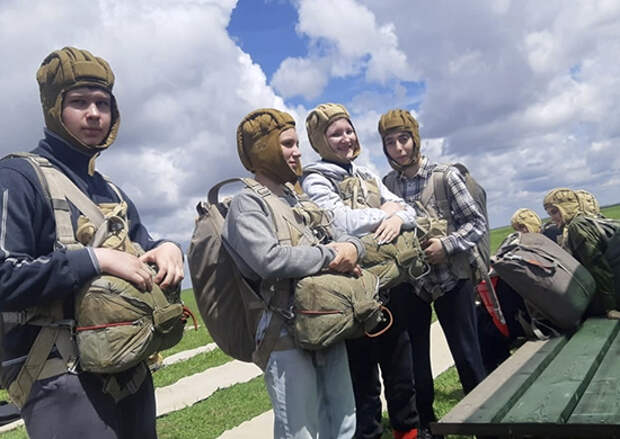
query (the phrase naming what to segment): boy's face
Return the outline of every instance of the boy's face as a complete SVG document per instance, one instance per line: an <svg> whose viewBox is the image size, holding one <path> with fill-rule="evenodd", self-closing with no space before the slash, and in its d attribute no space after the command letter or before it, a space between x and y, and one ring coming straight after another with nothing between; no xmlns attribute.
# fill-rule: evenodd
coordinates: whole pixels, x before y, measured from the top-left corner
<svg viewBox="0 0 620 439"><path fill-rule="evenodd" d="M564 221L563 221L561 212L556 206L552 205L550 206L545 208L546 211L550 216L551 221L557 226L560 227L563 225Z"/></svg>
<svg viewBox="0 0 620 439"><path fill-rule="evenodd" d="M68 131L79 140L83 143L89 146L96 146L102 144L107 137L110 129L112 117L112 99L109 93L101 89L86 87L80 87L69 91L64 95L62 110L62 121Z"/></svg>
<svg viewBox="0 0 620 439"><path fill-rule="evenodd" d="M384 137L384 141L385 149L390 158L395 161L400 165L408 165L412 160L414 145L413 139L410 133L406 131L400 131L395 133L389 134Z"/></svg>
<svg viewBox="0 0 620 439"><path fill-rule="evenodd" d="M301 167L300 156L301 158L301 153L299 149L299 140L295 128L289 128L281 133L279 139L283 156L290 169L295 173L299 172Z"/></svg>

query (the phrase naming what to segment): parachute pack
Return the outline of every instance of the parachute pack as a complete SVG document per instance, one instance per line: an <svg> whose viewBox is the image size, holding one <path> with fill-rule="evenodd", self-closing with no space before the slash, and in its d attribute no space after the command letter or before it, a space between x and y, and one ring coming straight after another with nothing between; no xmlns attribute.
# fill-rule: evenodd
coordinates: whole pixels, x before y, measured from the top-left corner
<svg viewBox="0 0 620 439"><path fill-rule="evenodd" d="M304 245L320 242L311 230L312 224L304 224L292 209L255 180L248 178L234 178L217 183L208 193L208 201L197 204L198 216L188 253L188 262L197 303L208 330L214 340L223 351L234 358L247 362L251 361L264 368L272 350L290 349L296 346L312 350L323 348L339 340L358 337L371 330L383 320L382 307L378 300L378 278L368 271L358 278L339 274L324 273L299 279L286 279L273 282L264 280L258 285L250 285L240 272L222 242L221 233L230 203L230 197L219 201L219 190L224 185L233 182L240 182L260 196L271 212L278 240L282 245L298 245L300 233L304 235ZM273 317L260 342L256 344L256 333L259 320L265 311L271 311ZM281 331L284 326L290 329L291 337L281 337ZM293 308L289 306L290 294L295 294ZM317 216L310 212L304 218L317 220Z"/></svg>
<svg viewBox="0 0 620 439"><path fill-rule="evenodd" d="M2 312L2 325L33 325L41 327L26 360L8 390L13 401L21 407L27 399L34 381L78 369L104 375L104 387L117 401L136 391L146 375L144 361L157 352L176 345L182 337L187 316L181 303L179 291L163 291L155 284L150 292L141 292L127 281L111 276L104 275L96 278L82 289L76 296L75 320L64 319L62 303L15 312ZM57 244L69 250L80 249L86 245L107 247L140 255L144 250L129 240L125 202L97 206L72 182L45 158L32 154L15 154L10 156L26 159L34 168L42 187L46 189L54 212ZM78 222L78 230L74 231L68 201L76 206L83 215ZM131 378L125 377L123 386L116 380L114 374L134 368ZM62 358L48 358L54 348ZM109 183L119 198L123 199L121 193L113 184ZM84 242L76 240L79 235Z"/></svg>
<svg viewBox="0 0 620 439"><path fill-rule="evenodd" d="M596 289L595 281L586 268L561 247L540 233L521 233L517 232L508 236L497 251L493 263L493 268L502 279L523 298L531 321L524 330L538 338L545 338L542 334L550 330L542 321L547 321L552 325L551 332L571 332L577 329Z"/></svg>

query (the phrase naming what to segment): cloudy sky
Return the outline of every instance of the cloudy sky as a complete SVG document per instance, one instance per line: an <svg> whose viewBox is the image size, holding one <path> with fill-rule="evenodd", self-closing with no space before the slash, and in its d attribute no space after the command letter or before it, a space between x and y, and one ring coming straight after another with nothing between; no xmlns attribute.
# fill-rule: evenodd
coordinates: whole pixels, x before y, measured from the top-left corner
<svg viewBox="0 0 620 439"><path fill-rule="evenodd" d="M616 0L479 1L347 0L99 0L81 3L69 0L1 0L0 5L0 39L1 153L32 149L41 135L43 122L35 79L36 68L49 52L67 45L88 49L109 61L118 77L115 89L123 119L118 140L100 159L97 167L124 188L134 200L153 235L172 237L187 246L193 226L195 204L217 180L246 174L236 156L235 129L242 116L259 106L289 110L297 119L305 164L317 159L308 144L303 122L308 110L323 102L340 102L350 110L364 149L358 161L384 175L388 170L376 129L380 114L393 107L409 108L420 120L424 154L439 162L463 161L488 191L491 227L508 224L511 215L518 207L530 207L542 214L541 198L552 187L585 188L595 193L603 205L620 202L620 3Z"/></svg>

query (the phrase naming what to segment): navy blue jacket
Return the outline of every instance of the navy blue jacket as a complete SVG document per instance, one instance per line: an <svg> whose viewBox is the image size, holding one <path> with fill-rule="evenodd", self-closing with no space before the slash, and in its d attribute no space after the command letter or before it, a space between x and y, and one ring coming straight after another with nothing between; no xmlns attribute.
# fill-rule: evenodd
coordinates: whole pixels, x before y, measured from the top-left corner
<svg viewBox="0 0 620 439"><path fill-rule="evenodd" d="M53 249L56 237L54 214L47 197L31 164L23 159L13 158L0 161L0 311L18 311L34 306L44 306L58 300L63 300L66 319L73 317L73 297L84 285L98 275L98 268L91 258L87 249L69 251ZM49 130L45 130L45 137L32 152L45 157L66 175L95 203L119 202L117 195L99 173L88 176L88 166L91 155L74 148ZM25 325L10 328L5 325L0 352L2 361L14 359L27 354L40 328L34 326ZM162 241L153 241L140 220L136 207L126 195L121 193L128 206L128 221L131 241L139 243L146 251L155 247ZM21 366L2 367L1 379L4 386L9 385ZM75 230L80 212L71 204L71 214Z"/></svg>

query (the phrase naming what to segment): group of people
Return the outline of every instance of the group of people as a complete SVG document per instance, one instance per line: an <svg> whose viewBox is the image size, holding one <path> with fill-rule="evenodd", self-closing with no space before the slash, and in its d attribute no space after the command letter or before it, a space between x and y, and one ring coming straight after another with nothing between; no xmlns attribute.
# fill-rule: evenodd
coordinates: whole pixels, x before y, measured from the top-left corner
<svg viewBox="0 0 620 439"><path fill-rule="evenodd" d="M603 216L597 199L591 192L584 190L573 190L566 188L556 188L547 193L543 201L543 206L550 219L544 224L539 216L534 210L527 208L519 208L511 218L511 226L516 233L539 233L560 246L588 270L595 282L595 291L583 317L601 316L614 319L620 318L620 294L614 284L615 272L607 255L610 244L610 240L620 224ZM502 333L483 307L478 308L478 329L485 367L489 373L509 357L511 349L524 341L527 337L537 337L530 330L531 321L525 301L505 280L498 276L494 280L497 294L505 320L507 335ZM550 322L542 322L542 336L552 335L558 331Z"/></svg>
<svg viewBox="0 0 620 439"><path fill-rule="evenodd" d="M378 123L386 158L394 170L383 179L368 169L354 164L361 147L352 119L344 106L330 103L317 106L306 117L307 136L321 160L301 167L298 135L293 117L277 109L259 109L248 114L239 124L237 137L240 160L257 181L293 209L300 205L300 198L308 198L332 217L332 242L311 246L292 246L280 243L270 208L254 189L247 188L233 198L224 224L223 241L245 278L255 285L274 279L300 278L326 270L355 274L365 251L360 239L371 234L379 244L392 242L404 231L416 228L417 206L423 202L426 210L439 211L435 194L425 189L436 171L444 173L450 216L446 218L448 234L430 237L423 242L425 259L430 265L430 273L382 292L384 302L394 317L394 324L380 337L348 340L317 351L307 351L282 342L287 348L272 350L265 368L265 379L275 414L274 437L378 438L383 434L379 371L383 379L390 423L396 439L431 438L429 424L436 419L433 407L434 389L430 358L430 328L432 302L446 335L465 392L472 390L486 375L477 335L472 260L469 253L487 229L486 219L465 186L463 177L455 167L441 167L422 155L418 123L409 111L396 109L383 114ZM257 331L257 342L261 342L262 330L276 314L266 311ZM280 339L291 338L285 328ZM294 189L299 182L303 196ZM295 227L305 227L302 219Z"/></svg>
<svg viewBox="0 0 620 439"><path fill-rule="evenodd" d="M601 316L606 315L614 318L620 305L614 285L614 272L606 255L609 237L614 231L605 232L605 222L597 221L605 218L601 213L598 201L593 194L585 190L574 190L566 188L556 188L546 194L543 201L543 206L551 220L543 226L541 219L533 210L524 208L517 210L511 219L511 224L514 230L524 233L541 233L559 244L588 270L596 282L596 292L586 312L586 316Z"/></svg>
<svg viewBox="0 0 620 439"><path fill-rule="evenodd" d="M433 438L429 424L437 419L433 410L434 388L430 357L430 329L432 306L444 331L465 393L471 391L487 374L480 345L474 296L474 248L488 231L487 219L466 187L464 176L456 167L440 165L422 155L418 123L410 112L397 108L383 114L377 124L386 160L393 170L383 178L354 162L362 148L348 109L338 104L321 104L306 116L306 133L320 160L302 167L296 123L291 115L273 108L258 109L245 116L237 128L237 147L240 161L265 191L276 196L281 209L297 210L302 203L313 202L332 218L327 240L311 245L284 243L275 227L274 212L260 192L246 188L233 197L222 232L222 241L243 276L259 295L266 288L286 288L290 304L294 294L291 280L327 271L357 277L366 250L362 239L370 235L380 245L395 241L403 231L415 230L421 215L438 215L443 223L445 233L425 236L421 244L429 272L379 293L394 317L394 324L379 337L340 341L322 350L310 351L297 347L287 325L282 325L264 367L265 380L275 415L274 438L378 438L383 434L379 370L383 380L391 428L396 439ZM155 284L172 289L183 279L183 253L175 242L151 239L129 197L95 170L95 159L115 141L120 122L119 108L113 94L114 76L107 62L85 50L67 47L47 55L37 73L45 124L44 137L31 153L43 164L58 169L91 200L100 206L125 203L129 238L146 251L138 256L107 248L98 248L60 239L68 234L55 222L55 211L66 210L76 231L84 214L72 203L51 197L38 172L22 155L0 160L0 285L2 386L24 401L21 411L30 437L155 438L155 401L151 374L147 371L137 383L132 371L120 373L117 382L129 390L119 399L109 392L100 375L83 371L64 354L62 324L55 331L43 331L38 317L52 315L60 322L74 320L75 295L99 275L108 274L126 280L145 292ZM573 191L552 191L545 199L545 207L563 232L563 241L571 251L596 259L595 249L581 243L585 228L579 221L579 203ZM259 344L277 314L265 309L255 332ZM532 212L519 211L513 224L530 230ZM51 351L36 363L42 337L51 334ZM614 309L603 283L599 296L601 309ZM303 215L291 215L298 223L291 225L304 234L309 225ZM154 264L158 270L154 275L147 264Z"/></svg>

